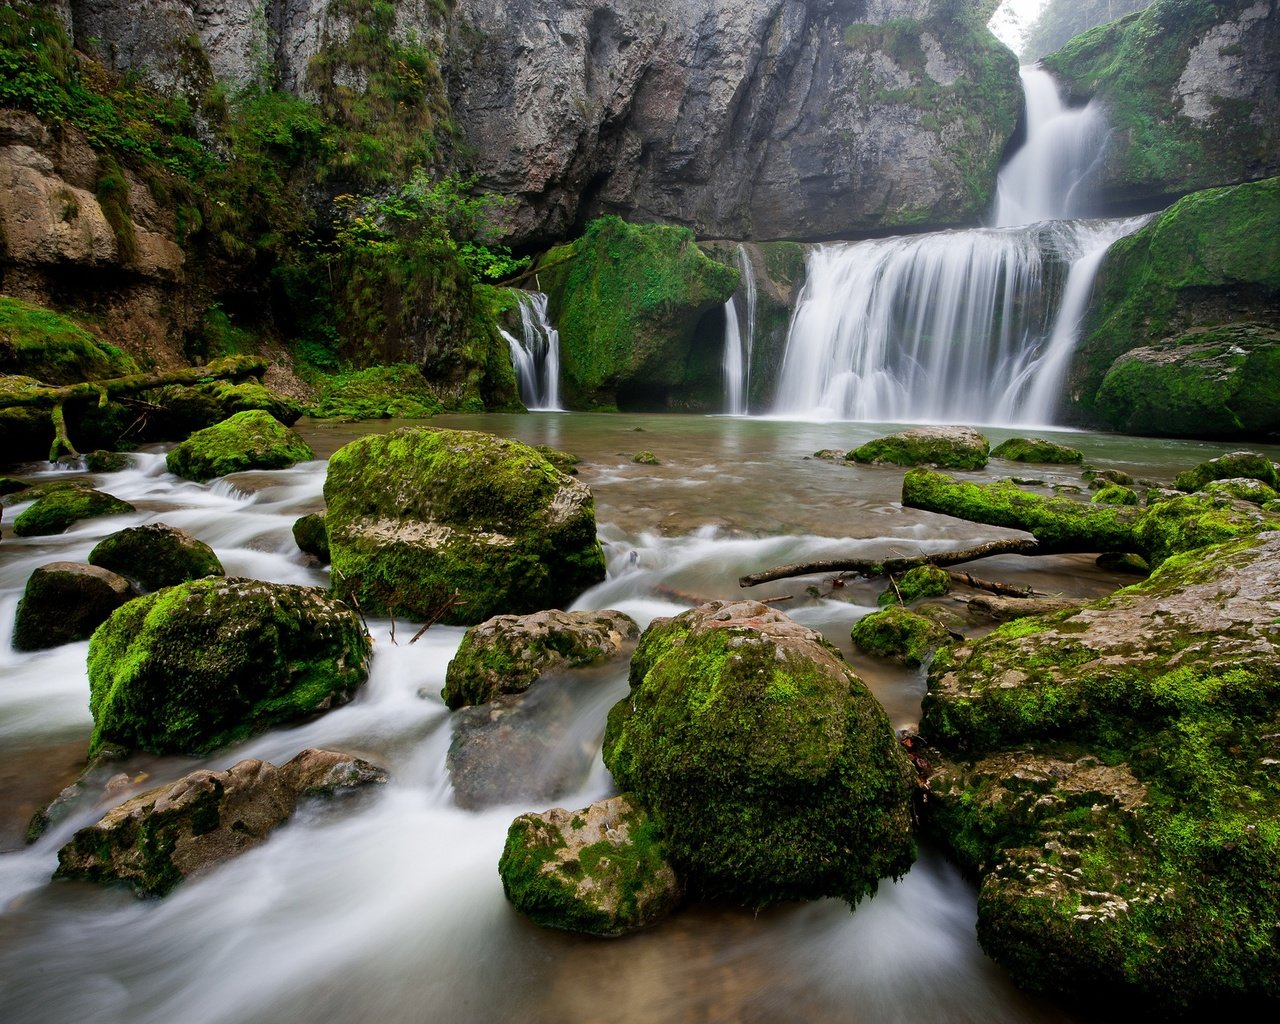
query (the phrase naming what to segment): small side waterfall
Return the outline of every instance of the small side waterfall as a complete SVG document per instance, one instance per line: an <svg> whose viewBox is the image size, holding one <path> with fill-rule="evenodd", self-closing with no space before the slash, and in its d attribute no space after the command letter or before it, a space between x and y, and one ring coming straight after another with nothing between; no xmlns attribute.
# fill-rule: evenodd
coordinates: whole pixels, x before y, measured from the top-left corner
<svg viewBox="0 0 1280 1024"><path fill-rule="evenodd" d="M1110 243L1139 228L1146 218L1099 221L1067 220L1083 212L1090 172L1102 155L1106 126L1095 109L1064 109L1049 73L1029 67L1022 72L1028 115L1027 141L1001 172L993 227L820 247L809 255L806 279L790 329L773 413L793 418L1035 425L1051 425L1095 276Z"/></svg>
<svg viewBox="0 0 1280 1024"><path fill-rule="evenodd" d="M522 326L522 338L518 339L507 331L499 328L500 332L508 343L516 373L521 400L530 411L562 411L559 395L559 333L550 323L547 316L548 296L539 292L518 292Z"/></svg>
<svg viewBox="0 0 1280 1024"><path fill-rule="evenodd" d="M740 319L734 295L725 304L725 340L722 366L725 390L725 412L730 415L746 415L748 411L751 367L755 332L757 291L754 272L748 251L741 243L738 247L738 261L741 277L739 291L745 294L746 315L744 325Z"/></svg>

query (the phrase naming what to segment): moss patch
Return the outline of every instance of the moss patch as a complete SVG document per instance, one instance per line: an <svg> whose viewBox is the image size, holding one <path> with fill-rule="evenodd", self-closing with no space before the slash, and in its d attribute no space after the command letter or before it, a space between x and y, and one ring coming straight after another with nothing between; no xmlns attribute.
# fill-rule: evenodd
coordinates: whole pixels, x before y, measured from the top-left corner
<svg viewBox="0 0 1280 1024"><path fill-rule="evenodd" d="M14 533L18 536L42 536L58 534L74 523L82 519L121 514L135 511L134 506L109 494L87 487L69 486L48 491L14 520ZM24 501L30 491L21 493Z"/></svg>
<svg viewBox="0 0 1280 1024"><path fill-rule="evenodd" d="M259 409L239 413L218 424L197 432L168 453L165 461L169 471L184 478L202 482L231 473L254 469L281 469L315 457L311 448L299 436L268 413Z"/></svg>
<svg viewBox="0 0 1280 1024"><path fill-rule="evenodd" d="M911 667L919 667L941 646L948 644L951 639L948 629L931 619L900 607L891 607L865 616L852 626L851 637L856 647L869 656L890 660Z"/></svg>

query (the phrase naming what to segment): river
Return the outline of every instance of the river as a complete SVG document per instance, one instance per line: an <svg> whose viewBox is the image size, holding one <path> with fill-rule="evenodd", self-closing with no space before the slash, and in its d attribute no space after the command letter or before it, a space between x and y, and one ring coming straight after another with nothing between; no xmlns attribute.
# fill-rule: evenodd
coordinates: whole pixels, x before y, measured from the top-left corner
<svg viewBox="0 0 1280 1024"><path fill-rule="evenodd" d="M353 703L305 725L277 730L204 759L142 757L122 766L146 789L202 766L220 770L247 756L282 762L309 745L364 755L390 769L392 782L374 793L305 808L260 848L182 885L164 900L138 901L125 889L51 880L58 847L105 808L90 797L32 847L20 842L26 818L76 778L91 731L84 642L26 655L10 647L14 610L29 572L49 560L82 560L99 538L128 526L159 520L188 530L214 547L230 574L323 586L327 575L295 550L289 530L296 516L320 508L326 457L353 437L399 424L303 421L298 428L323 458L286 471L243 474L201 486L167 475L160 448L142 451L129 471L95 478L100 487L137 505L136 514L83 522L59 537L18 539L7 530L18 507L5 510L0 556L0 859L0 1008L10 1024L261 1024L377 1022L782 1022L1068 1022L1080 1018L1017 992L974 939L975 891L937 851L925 845L913 870L852 911L834 899L754 913L727 906L694 906L649 932L619 940L595 940L540 930L513 912L504 899L496 868L507 826L528 801L475 812L458 809L445 763L453 726L438 692L462 629L435 626L411 646L414 624L371 621L375 652L370 680ZM703 599L739 597L738 576L778 563L853 553L907 553L998 536L1001 532L899 507L900 469L849 466L809 457L820 448L846 450L893 428L874 424L813 424L760 419L548 413L539 415L436 418L431 425L482 429L575 453L595 498L610 578L581 597L576 607L622 609L644 624ZM779 607L828 636L851 660L901 728L917 720L924 673L886 669L852 652L848 627L874 606L881 583L813 578L762 586L750 596L788 597ZM578 808L612 791L598 754L606 712L626 691L626 665L617 664L579 681L547 681L572 694L554 755L572 768L576 789L553 803ZM1054 436L1083 450L1090 464L1159 480L1227 449L1219 445L1074 433ZM1027 560L1010 557L984 563L982 574L1084 599L1124 583L1080 557ZM1078 470L993 464L978 480L1010 472L1019 477L1080 484ZM656 467L631 461L641 449L656 454ZM993 444L1015 432L992 429Z"/></svg>

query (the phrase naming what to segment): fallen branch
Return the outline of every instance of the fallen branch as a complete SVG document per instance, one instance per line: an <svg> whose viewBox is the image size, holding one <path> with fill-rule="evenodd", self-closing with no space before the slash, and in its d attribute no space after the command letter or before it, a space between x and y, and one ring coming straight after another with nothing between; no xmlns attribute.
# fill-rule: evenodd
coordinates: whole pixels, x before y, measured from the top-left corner
<svg viewBox="0 0 1280 1024"><path fill-rule="evenodd" d="M208 365L158 373L140 374L63 386L39 385L12 391L0 391L0 408L21 407L58 407L73 399L94 398L100 407L112 398L135 394L170 385L188 385L221 379L235 381L262 376L269 364L264 358L243 356L220 360Z"/></svg>
<svg viewBox="0 0 1280 1024"><path fill-rule="evenodd" d="M966 572L960 571L950 571L948 575L953 582L975 589L986 591L998 595L1018 599L1029 599L1038 595L1030 586L1022 587L976 577Z"/></svg>

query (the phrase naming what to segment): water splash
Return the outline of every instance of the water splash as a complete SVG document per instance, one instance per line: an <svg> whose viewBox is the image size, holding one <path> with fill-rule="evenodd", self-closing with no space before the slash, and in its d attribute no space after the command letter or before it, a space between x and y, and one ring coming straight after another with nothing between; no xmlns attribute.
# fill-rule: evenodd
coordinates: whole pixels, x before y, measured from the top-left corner
<svg viewBox="0 0 1280 1024"><path fill-rule="evenodd" d="M516 373L521 400L530 411L559 411L563 409L559 394L559 334L547 317L548 296L541 292L517 292L522 323L522 338L518 339L503 328L498 329L508 343Z"/></svg>
<svg viewBox="0 0 1280 1024"><path fill-rule="evenodd" d="M737 251L740 274L739 292L730 297L725 306L725 340L722 366L725 388L725 412L730 415L746 415L749 411L751 367L755 337L757 292L754 270L746 247L740 244ZM739 314L736 299L740 292L745 297L745 326Z"/></svg>

